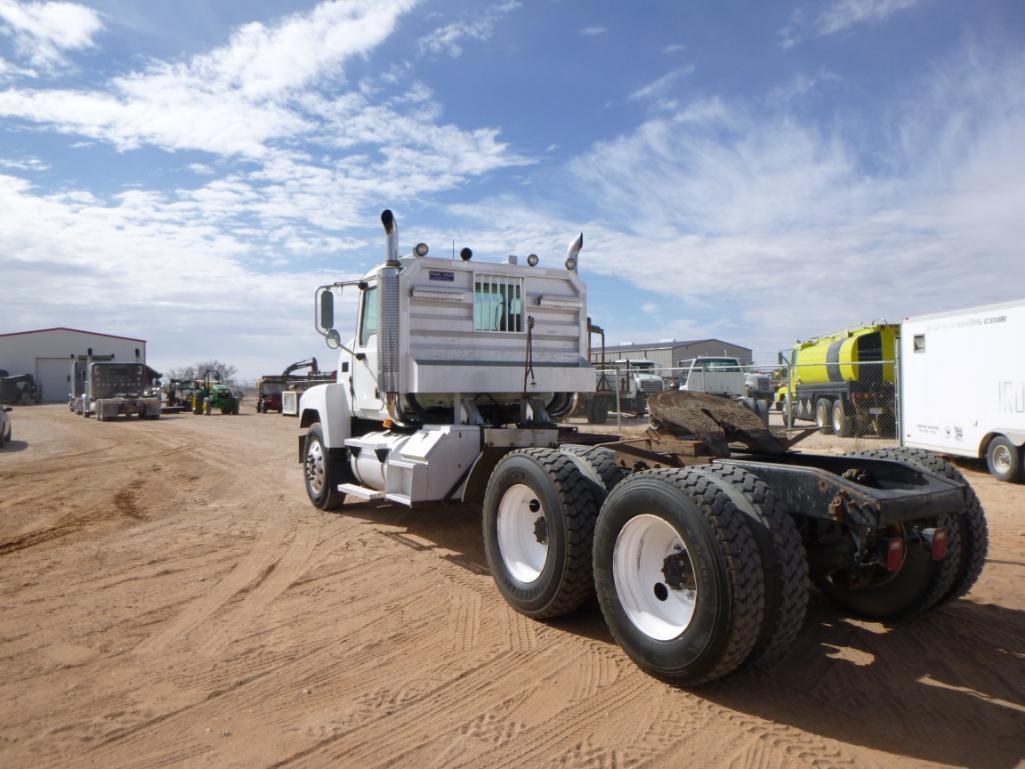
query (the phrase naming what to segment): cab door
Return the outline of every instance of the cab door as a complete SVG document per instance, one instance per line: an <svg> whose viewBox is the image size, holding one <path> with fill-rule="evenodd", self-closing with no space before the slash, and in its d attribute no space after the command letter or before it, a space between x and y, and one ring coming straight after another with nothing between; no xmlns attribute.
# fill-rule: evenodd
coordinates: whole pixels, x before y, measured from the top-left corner
<svg viewBox="0 0 1025 769"><path fill-rule="evenodd" d="M376 281L370 283L362 292L360 304L359 322L355 341L353 367L353 381L355 409L359 417L378 418L384 410L384 405L377 381L378 371L378 341L380 312L379 308L380 296L379 288Z"/></svg>

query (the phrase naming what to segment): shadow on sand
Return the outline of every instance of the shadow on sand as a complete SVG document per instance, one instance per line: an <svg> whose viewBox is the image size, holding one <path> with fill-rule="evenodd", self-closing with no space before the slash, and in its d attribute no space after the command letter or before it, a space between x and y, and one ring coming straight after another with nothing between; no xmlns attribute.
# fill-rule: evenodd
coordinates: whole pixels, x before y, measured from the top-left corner
<svg viewBox="0 0 1025 769"><path fill-rule="evenodd" d="M724 707L824 737L916 759L988 769L1010 769L1025 759L1025 612L961 599L920 619L892 626L849 619L836 613L817 591L813 591L804 630L788 655L769 670L748 669L694 691L699 695ZM451 552L438 555L477 574L487 574L478 507L440 507L420 512L383 505L345 505L343 515L401 529L386 535L418 550L442 549ZM556 628L614 646L614 642L597 608L588 608L550 623Z"/></svg>

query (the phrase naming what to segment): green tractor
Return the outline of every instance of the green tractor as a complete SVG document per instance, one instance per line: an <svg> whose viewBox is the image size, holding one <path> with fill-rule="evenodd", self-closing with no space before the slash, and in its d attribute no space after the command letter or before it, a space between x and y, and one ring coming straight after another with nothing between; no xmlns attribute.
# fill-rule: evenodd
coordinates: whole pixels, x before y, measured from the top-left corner
<svg viewBox="0 0 1025 769"><path fill-rule="evenodd" d="M196 380L195 387L192 397L192 410L194 414L211 414L215 409L219 409L222 414L239 414L240 400L221 379L220 375L215 372L207 371L202 380Z"/></svg>

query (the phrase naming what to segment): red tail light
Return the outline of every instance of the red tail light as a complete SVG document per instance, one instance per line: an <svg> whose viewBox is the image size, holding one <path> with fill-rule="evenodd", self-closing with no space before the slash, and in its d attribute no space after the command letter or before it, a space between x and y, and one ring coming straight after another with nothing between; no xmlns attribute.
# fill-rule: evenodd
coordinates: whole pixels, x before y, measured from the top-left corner
<svg viewBox="0 0 1025 769"><path fill-rule="evenodd" d="M904 561L905 551L905 544L903 538L893 538L889 540L887 551L887 559L886 563L887 571L893 573L898 571L901 567Z"/></svg>
<svg viewBox="0 0 1025 769"><path fill-rule="evenodd" d="M939 528L935 530L932 539L931 553L933 560L941 560L946 556L949 543L949 539L947 531L943 528Z"/></svg>

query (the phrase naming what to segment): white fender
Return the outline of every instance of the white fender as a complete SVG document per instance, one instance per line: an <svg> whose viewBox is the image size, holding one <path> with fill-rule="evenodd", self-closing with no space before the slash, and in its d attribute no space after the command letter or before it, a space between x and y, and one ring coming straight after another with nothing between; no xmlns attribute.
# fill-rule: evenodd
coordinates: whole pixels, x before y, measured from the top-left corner
<svg viewBox="0 0 1025 769"><path fill-rule="evenodd" d="M351 436L351 414L345 392L346 383L331 383L314 386L303 392L299 400L300 429L304 429L314 422L321 422L326 448L343 448L345 440Z"/></svg>

